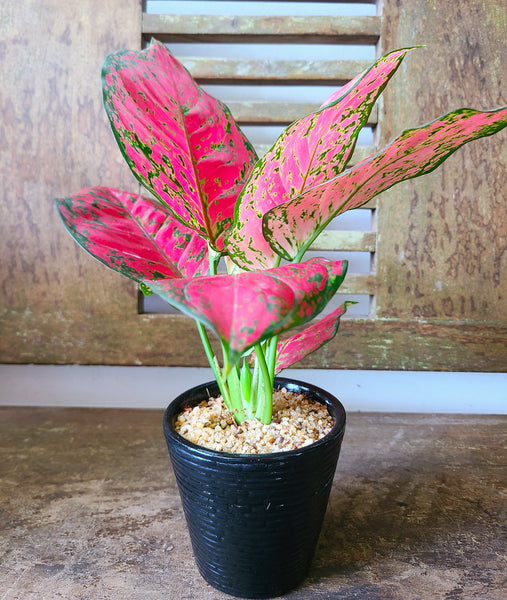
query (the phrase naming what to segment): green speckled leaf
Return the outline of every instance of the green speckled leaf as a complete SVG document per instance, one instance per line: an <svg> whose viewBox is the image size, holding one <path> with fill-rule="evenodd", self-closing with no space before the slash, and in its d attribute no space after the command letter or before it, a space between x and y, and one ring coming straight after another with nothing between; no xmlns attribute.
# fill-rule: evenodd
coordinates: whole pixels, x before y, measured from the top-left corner
<svg viewBox="0 0 507 600"><path fill-rule="evenodd" d="M228 360L233 364L251 347L273 335L309 321L321 311L334 294L345 277L347 261L328 261L317 258L300 264L285 266L262 271L247 272L236 275L219 275L177 280L164 280L149 283L150 287L172 305L210 328L221 340L228 353Z"/></svg>
<svg viewBox="0 0 507 600"><path fill-rule="evenodd" d="M188 277L207 272L208 264L207 243L195 231L184 226L166 209L162 208L151 199L131 193L103 187L96 187L83 190L69 197L57 199L56 205L64 225L75 240L89 253L110 268L136 281L149 283L153 279Z"/></svg>
<svg viewBox="0 0 507 600"><path fill-rule="evenodd" d="M223 250L223 235L232 220L235 201L256 159L255 152L235 122L228 108L203 90L184 68L160 42L153 41L149 47L139 52L118 51L108 56L104 64L102 76L104 105L121 151L137 179L156 197L161 205L168 207L181 222L197 231L218 250Z"/></svg>
<svg viewBox="0 0 507 600"><path fill-rule="evenodd" d="M278 257L266 239L262 221L263 215L275 207L298 197L307 190L334 178L344 170L352 155L359 132L366 122L376 100L410 49L401 49L390 53L381 58L366 71L327 99L319 110L296 121L281 134L271 149L256 164L239 198L236 206L233 225L226 240L226 247L233 260L241 267L248 270L268 268L276 264Z"/></svg>

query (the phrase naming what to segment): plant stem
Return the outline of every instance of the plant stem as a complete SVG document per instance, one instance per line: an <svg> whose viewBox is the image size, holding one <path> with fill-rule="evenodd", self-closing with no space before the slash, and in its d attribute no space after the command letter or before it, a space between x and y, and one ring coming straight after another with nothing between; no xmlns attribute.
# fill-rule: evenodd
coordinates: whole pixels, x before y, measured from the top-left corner
<svg viewBox="0 0 507 600"><path fill-rule="evenodd" d="M238 424L242 422L246 419L252 418L251 407L245 402L243 398L241 380L237 369L233 367L227 378L227 384L230 400L230 406L228 406L229 410L233 413L235 420Z"/></svg>
<svg viewBox="0 0 507 600"><path fill-rule="evenodd" d="M267 364L271 380L271 385L274 386L274 381L276 362L277 353L278 335L275 335L269 340Z"/></svg>
<svg viewBox="0 0 507 600"><path fill-rule="evenodd" d="M256 411L255 417L265 424L269 424L271 422L272 412L272 396L273 388L271 376L268 369L265 358L264 351L260 343L255 346L256 359L260 368L261 376L257 389L257 393L259 400Z"/></svg>
<svg viewBox="0 0 507 600"><path fill-rule="evenodd" d="M219 386L221 392L225 399L226 394L223 389L223 379L222 374L218 365L206 331L204 325L198 321L196 321L197 326L201 340L203 346L209 363L212 369L215 378Z"/></svg>
<svg viewBox="0 0 507 600"><path fill-rule="evenodd" d="M211 275L216 275L219 262L221 257L221 253L216 251L211 247L209 243L208 244L209 266L208 273Z"/></svg>
<svg viewBox="0 0 507 600"><path fill-rule="evenodd" d="M258 392L260 383L259 380L259 363L256 358L254 361L254 366L252 376L252 382L251 386L252 390L251 397L251 408L254 415L256 414L258 405Z"/></svg>
<svg viewBox="0 0 507 600"><path fill-rule="evenodd" d="M236 422L240 423L248 417L241 400L239 380L235 370L232 370L231 375L237 379L233 386L233 393L231 393L226 377L222 371L219 365L210 343L205 327L200 322L196 321L198 329L205 352L226 407L232 412L235 418ZM222 348L225 357L226 355L225 349Z"/></svg>

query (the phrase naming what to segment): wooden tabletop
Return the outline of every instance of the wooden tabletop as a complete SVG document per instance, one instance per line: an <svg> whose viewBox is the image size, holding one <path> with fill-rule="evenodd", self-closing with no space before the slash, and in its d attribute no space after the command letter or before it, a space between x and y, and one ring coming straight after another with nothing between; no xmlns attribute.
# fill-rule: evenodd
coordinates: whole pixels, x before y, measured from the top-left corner
<svg viewBox="0 0 507 600"><path fill-rule="evenodd" d="M202 580L195 567L178 494L163 437L162 411L0 407L0 600L58 599L115 600L225 600L228 596L211 588ZM505 448L506 416L480 416L374 414L348 414L348 424L324 526L311 572L303 587L284 597L293 600L383 600L470 599L505 600L505 539L502 535L506 511L505 491L507 455Z"/></svg>

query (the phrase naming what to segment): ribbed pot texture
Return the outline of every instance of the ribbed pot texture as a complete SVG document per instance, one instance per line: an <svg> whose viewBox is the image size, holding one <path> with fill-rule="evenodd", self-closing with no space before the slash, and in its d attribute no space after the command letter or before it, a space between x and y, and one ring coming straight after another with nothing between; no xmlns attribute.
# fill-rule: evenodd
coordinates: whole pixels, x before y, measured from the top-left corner
<svg viewBox="0 0 507 600"><path fill-rule="evenodd" d="M207 398L219 394L216 382L199 385L178 396L168 407L164 416L164 431L186 518L197 566L204 579L214 587L231 595L246 598L270 598L284 594L298 586L307 576L320 533L345 429L345 410L337 399L325 391L312 385L277 377L274 386L304 392L327 406L335 421L332 431L319 441L302 449L261 455L231 454L209 450L191 443L174 431L173 423L176 415L185 407L192 406Z"/></svg>

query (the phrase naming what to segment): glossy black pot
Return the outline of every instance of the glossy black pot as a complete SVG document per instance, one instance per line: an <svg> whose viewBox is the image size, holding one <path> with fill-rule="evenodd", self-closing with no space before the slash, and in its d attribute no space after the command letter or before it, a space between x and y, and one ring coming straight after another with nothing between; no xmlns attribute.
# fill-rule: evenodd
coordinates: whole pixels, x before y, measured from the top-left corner
<svg viewBox="0 0 507 600"><path fill-rule="evenodd" d="M186 440L173 429L174 417L185 407L194 405L209 397L219 393L215 382L200 385L178 396L168 407L164 416L164 431L186 518L197 566L204 579L214 587L231 595L246 598L270 598L281 595L298 586L307 575L319 537L345 429L345 410L337 399L325 391L312 385L277 377L275 386L304 392L327 406L335 421L332 431L319 441L302 449L261 455L231 454L205 449Z"/></svg>

